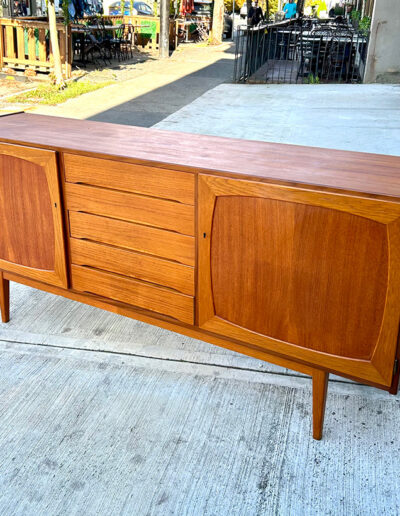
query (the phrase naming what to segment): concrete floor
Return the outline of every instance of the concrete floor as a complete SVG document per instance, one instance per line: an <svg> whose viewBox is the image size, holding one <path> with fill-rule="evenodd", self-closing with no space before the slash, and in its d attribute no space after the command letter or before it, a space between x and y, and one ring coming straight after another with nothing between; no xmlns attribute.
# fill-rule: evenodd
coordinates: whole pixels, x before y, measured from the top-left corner
<svg viewBox="0 0 400 516"><path fill-rule="evenodd" d="M297 375L289 376L283 369L128 319L13 283L11 293L11 322L0 327L0 514L28 516L67 515L194 515L198 516L331 515L394 515L400 512L400 478L398 474L400 409L400 398L377 390L334 379L330 383L324 440L317 442L311 439L311 387L309 379Z"/></svg>
<svg viewBox="0 0 400 516"><path fill-rule="evenodd" d="M326 85L254 85L222 84L206 93L187 106L174 113L159 123L155 127L163 129L264 141L396 155L400 155L400 85L356 85L348 84Z"/></svg>
<svg viewBox="0 0 400 516"><path fill-rule="evenodd" d="M207 91L224 82L231 82L233 74L234 50L232 43L228 42L216 47L212 47L192 45L182 46L167 60L150 60L136 65L124 76L127 80L89 94L68 101L57 106L39 106L29 111L35 113L132 125L150 127L191 102ZM96 75L96 81L104 75L104 80L109 79L109 69Z"/></svg>

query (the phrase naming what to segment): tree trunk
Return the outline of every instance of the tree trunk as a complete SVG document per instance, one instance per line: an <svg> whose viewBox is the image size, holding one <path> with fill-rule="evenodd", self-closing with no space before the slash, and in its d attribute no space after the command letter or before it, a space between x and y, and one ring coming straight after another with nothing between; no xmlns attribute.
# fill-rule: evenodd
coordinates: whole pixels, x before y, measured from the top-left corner
<svg viewBox="0 0 400 516"><path fill-rule="evenodd" d="M160 0L160 20L159 53L159 57L163 59L165 58L169 58L169 22L170 4L170 0Z"/></svg>
<svg viewBox="0 0 400 516"><path fill-rule="evenodd" d="M55 80L56 84L59 88L63 88L65 84L62 72L62 68L60 52L58 38L56 23L56 17L54 0L48 0L48 16L49 24L50 38L52 53L54 61L54 68Z"/></svg>
<svg viewBox="0 0 400 516"><path fill-rule="evenodd" d="M217 45L222 43L222 39L224 22L224 0L214 0L213 14L212 25L212 44Z"/></svg>

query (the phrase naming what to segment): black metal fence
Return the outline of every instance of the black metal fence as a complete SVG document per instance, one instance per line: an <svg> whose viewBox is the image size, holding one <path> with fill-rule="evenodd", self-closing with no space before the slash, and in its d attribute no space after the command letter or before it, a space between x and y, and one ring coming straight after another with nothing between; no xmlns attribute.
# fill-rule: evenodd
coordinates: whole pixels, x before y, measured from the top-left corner
<svg viewBox="0 0 400 516"><path fill-rule="evenodd" d="M276 25L267 25L254 27L240 26L237 31L234 82L265 83L337 83L341 82L358 83L363 81L368 45L368 36L356 30L351 26L344 23L320 23L309 20L298 20Z"/></svg>

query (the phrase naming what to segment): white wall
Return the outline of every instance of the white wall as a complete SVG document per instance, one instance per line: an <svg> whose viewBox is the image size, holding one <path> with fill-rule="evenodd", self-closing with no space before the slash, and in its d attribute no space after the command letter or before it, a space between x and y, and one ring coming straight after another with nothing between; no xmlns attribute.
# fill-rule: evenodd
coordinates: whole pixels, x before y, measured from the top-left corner
<svg viewBox="0 0 400 516"><path fill-rule="evenodd" d="M364 82L400 83L400 0L376 0L372 19L371 32Z"/></svg>

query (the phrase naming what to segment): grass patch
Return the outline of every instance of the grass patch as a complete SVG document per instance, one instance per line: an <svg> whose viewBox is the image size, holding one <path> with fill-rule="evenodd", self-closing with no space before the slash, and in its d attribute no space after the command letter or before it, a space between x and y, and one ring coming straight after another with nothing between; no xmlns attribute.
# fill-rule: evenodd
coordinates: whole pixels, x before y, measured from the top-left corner
<svg viewBox="0 0 400 516"><path fill-rule="evenodd" d="M52 105L56 105L64 102L69 99L74 98L86 93L94 91L114 83L114 81L110 81L98 83L94 83L87 81L74 81L67 84L66 88L60 91L55 85L44 85L30 91L26 92L7 98L7 101L11 103L28 103Z"/></svg>

